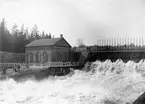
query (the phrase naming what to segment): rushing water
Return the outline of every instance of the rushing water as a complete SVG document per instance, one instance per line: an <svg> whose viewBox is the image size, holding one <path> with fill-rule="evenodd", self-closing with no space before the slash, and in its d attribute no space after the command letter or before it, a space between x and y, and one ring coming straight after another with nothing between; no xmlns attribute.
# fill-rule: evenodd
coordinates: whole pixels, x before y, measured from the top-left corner
<svg viewBox="0 0 145 104"><path fill-rule="evenodd" d="M145 61L141 60L140 62L136 63L132 61L128 61L127 64L120 60L118 60L115 62L111 62L109 59L104 62L97 61L93 63L89 69L91 69L89 72L88 69L82 71L76 70L68 75L66 76L53 77L49 77L41 81L37 81L33 76L25 81L21 82L17 82L12 79L8 79L6 80L0 81L0 104L130 104L140 95L145 91L145 77L144 79L145 71Z"/></svg>

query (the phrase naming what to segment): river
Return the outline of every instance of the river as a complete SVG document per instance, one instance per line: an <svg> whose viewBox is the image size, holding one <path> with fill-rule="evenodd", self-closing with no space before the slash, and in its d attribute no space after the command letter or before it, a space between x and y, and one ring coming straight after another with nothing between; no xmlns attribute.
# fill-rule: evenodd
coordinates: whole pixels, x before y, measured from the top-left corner
<svg viewBox="0 0 145 104"><path fill-rule="evenodd" d="M116 62L112 62L109 60L103 61L105 62L96 61L92 63L90 71L82 70L83 71L77 70L76 70L68 75L66 76L54 76L56 77L50 76L41 81L37 81L34 76L32 76L26 80L21 82L16 82L16 81L12 79L8 79L1 81L0 82L0 104L130 104L140 95L145 91L145 61L141 60L140 62L136 63L132 61L127 61L129 62L125 63L121 60L117 60Z"/></svg>

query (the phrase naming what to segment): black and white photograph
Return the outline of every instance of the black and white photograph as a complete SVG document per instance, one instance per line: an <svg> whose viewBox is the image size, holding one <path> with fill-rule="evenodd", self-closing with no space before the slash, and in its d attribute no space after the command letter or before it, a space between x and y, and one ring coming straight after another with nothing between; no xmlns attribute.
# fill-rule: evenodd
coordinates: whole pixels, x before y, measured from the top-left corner
<svg viewBox="0 0 145 104"><path fill-rule="evenodd" d="M145 0L0 0L0 104L145 104Z"/></svg>

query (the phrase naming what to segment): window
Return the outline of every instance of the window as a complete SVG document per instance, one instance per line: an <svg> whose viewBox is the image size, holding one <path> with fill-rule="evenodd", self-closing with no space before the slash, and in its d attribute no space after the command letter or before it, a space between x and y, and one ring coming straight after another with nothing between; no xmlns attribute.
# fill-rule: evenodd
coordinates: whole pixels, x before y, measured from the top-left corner
<svg viewBox="0 0 145 104"><path fill-rule="evenodd" d="M44 52L43 53L43 63L47 62L48 60L48 53Z"/></svg>
<svg viewBox="0 0 145 104"><path fill-rule="evenodd" d="M68 61L68 54L69 53L65 52L65 61Z"/></svg>
<svg viewBox="0 0 145 104"><path fill-rule="evenodd" d="M57 52L57 61L60 61L60 54L61 53Z"/></svg>
<svg viewBox="0 0 145 104"><path fill-rule="evenodd" d="M29 55L31 55L28 57L30 57L29 61L32 62L33 62L33 53L31 51Z"/></svg>
<svg viewBox="0 0 145 104"><path fill-rule="evenodd" d="M63 51L61 55L62 55L62 56L61 60L64 61L64 59L65 53Z"/></svg>
<svg viewBox="0 0 145 104"><path fill-rule="evenodd" d="M35 56L36 54L36 62L39 63L40 61L40 53L38 52L36 52Z"/></svg>

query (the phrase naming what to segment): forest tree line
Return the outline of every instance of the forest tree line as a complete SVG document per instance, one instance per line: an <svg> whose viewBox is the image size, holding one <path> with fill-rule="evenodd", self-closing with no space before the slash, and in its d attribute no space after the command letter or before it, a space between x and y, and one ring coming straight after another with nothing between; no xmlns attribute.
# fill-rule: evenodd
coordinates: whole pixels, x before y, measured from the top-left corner
<svg viewBox="0 0 145 104"><path fill-rule="evenodd" d="M33 27L31 32L28 31L28 28L25 28L23 24L19 29L18 25L14 24L12 27L11 31L8 30L6 26L6 22L4 18L3 18L1 22L0 23L0 51L8 52L17 53L24 53L25 51L25 46L34 40L38 39L51 38L51 33L47 34L43 31L41 33L38 29L37 25L33 25L35 26Z"/></svg>

